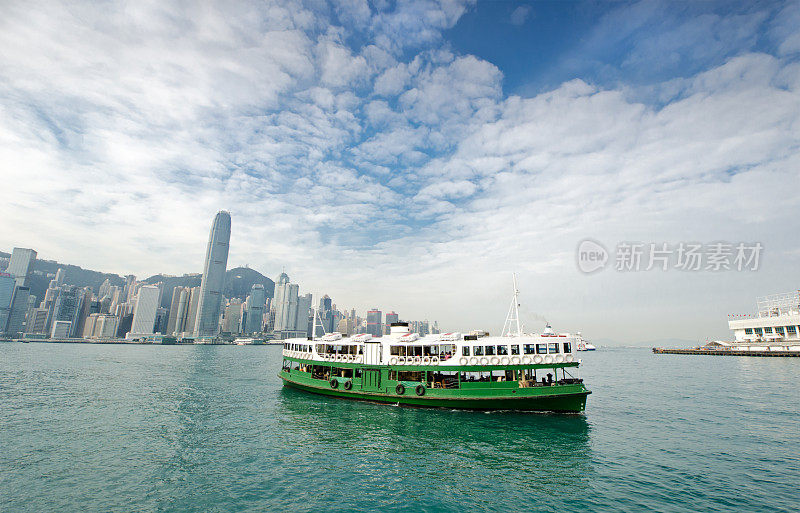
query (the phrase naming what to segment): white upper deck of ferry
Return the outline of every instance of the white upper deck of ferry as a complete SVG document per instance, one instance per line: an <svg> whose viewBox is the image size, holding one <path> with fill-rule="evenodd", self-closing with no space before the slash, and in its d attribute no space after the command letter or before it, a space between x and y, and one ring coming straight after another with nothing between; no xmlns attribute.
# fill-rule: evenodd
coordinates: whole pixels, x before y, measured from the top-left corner
<svg viewBox="0 0 800 513"><path fill-rule="evenodd" d="M577 336L567 333L555 333L549 326L540 334L522 334L511 336L493 337L481 331L464 334L457 332L423 336L410 332L408 323L396 323L391 326L391 334L376 338L366 333L347 337L339 333L332 333L310 340L303 338L285 340L283 356L321 361L360 363L375 365L435 365L440 366L558 364L576 361L575 355Z"/></svg>

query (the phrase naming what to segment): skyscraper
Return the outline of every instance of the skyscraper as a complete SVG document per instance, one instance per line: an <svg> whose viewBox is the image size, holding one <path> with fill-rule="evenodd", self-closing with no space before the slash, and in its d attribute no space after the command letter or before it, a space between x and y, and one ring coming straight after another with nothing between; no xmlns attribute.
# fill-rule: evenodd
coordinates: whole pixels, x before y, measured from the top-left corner
<svg viewBox="0 0 800 513"><path fill-rule="evenodd" d="M136 298L131 329L131 333L136 334L152 334L154 329L159 301L160 292L159 287L152 285L146 285L139 288Z"/></svg>
<svg viewBox="0 0 800 513"><path fill-rule="evenodd" d="M295 326L295 330L303 333L299 336L303 336L308 333L309 315L312 305L312 294L306 294L302 296L298 296L296 321Z"/></svg>
<svg viewBox="0 0 800 513"><path fill-rule="evenodd" d="M381 310L374 309L367 312L367 331L365 331L375 337L381 337L383 333L382 314Z"/></svg>
<svg viewBox="0 0 800 513"><path fill-rule="evenodd" d="M390 334L390 328L391 324L399 322L399 315L393 311L386 313L385 318L385 332L387 335Z"/></svg>
<svg viewBox="0 0 800 513"><path fill-rule="evenodd" d="M263 327L263 321L266 305L266 292L262 284L253 284L248 302L248 309L246 319L246 325L244 328L244 333L257 333L262 331Z"/></svg>
<svg viewBox="0 0 800 513"><path fill-rule="evenodd" d="M231 220L229 212L220 210L215 217L210 232L201 285L194 332L196 336L214 336L218 334L221 302L228 256L231 231Z"/></svg>
<svg viewBox="0 0 800 513"><path fill-rule="evenodd" d="M177 285L173 290L171 302L170 304L169 315L165 334L170 335L183 331L182 323L182 319L185 315L187 305L185 303L188 297L187 292L188 289Z"/></svg>
<svg viewBox="0 0 800 513"><path fill-rule="evenodd" d="M17 286L28 286L28 277L32 271L33 265L37 256L37 252L31 249L23 248L13 248L7 272L13 276Z"/></svg>
<svg viewBox="0 0 800 513"><path fill-rule="evenodd" d="M15 286L15 278L9 273L2 273L0 276L0 333L4 332L8 324L10 318Z"/></svg>
<svg viewBox="0 0 800 513"><path fill-rule="evenodd" d="M9 336L16 337L23 331L23 326L25 322L25 317L28 310L30 293L29 287L23 286L17 286L15 289L6 331Z"/></svg>
<svg viewBox="0 0 800 513"><path fill-rule="evenodd" d="M201 288L198 286L190 289L189 294L188 312L186 314L184 327L181 332L186 333L193 334L195 330L195 325L197 317L198 306Z"/></svg>
<svg viewBox="0 0 800 513"><path fill-rule="evenodd" d="M275 305L275 318L274 329L276 332L285 330L289 324L289 305L290 301L289 294L289 276L282 272L276 280L275 285L274 301Z"/></svg>

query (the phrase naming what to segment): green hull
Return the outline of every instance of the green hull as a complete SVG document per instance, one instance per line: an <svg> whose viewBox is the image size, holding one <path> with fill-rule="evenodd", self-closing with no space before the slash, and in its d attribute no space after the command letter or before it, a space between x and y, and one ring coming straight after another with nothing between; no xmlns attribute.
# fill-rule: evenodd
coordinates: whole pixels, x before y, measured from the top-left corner
<svg viewBox="0 0 800 513"><path fill-rule="evenodd" d="M332 388L328 381L312 378L308 373L282 370L279 374L285 385L305 391L334 397L375 402L423 407L486 410L512 410L575 413L584 411L587 397L591 392L580 383L564 385L542 386L522 388L517 386L517 382L507 382L498 387L493 383L485 383L485 387L476 387L453 389L426 388L423 395L416 395L414 383L404 383L406 390L401 396L395 392L396 381L385 381L384 389L372 390L364 390L360 379L353 379L351 390L345 390L342 381L337 388Z"/></svg>

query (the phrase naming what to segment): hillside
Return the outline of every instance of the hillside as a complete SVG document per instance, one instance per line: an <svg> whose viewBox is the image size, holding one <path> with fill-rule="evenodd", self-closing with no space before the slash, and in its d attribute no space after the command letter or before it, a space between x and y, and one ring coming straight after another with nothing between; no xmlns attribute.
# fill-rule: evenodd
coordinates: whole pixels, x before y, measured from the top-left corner
<svg viewBox="0 0 800 513"><path fill-rule="evenodd" d="M255 283L261 283L265 288L267 297L274 297L274 281L251 268L239 267L226 271L225 287L223 293L225 297L230 298L236 297L244 300ZM172 291L176 286L191 287L201 286L201 274L188 274L181 276L174 276L154 275L143 281L149 284L164 282L164 288L161 305L168 308L172 297Z"/></svg>

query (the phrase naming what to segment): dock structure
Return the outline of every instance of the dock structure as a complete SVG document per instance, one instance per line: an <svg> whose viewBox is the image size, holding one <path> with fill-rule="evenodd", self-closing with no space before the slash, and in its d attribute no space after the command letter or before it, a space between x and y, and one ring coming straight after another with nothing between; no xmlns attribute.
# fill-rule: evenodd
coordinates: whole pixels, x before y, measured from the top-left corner
<svg viewBox="0 0 800 513"><path fill-rule="evenodd" d="M652 348L654 354L672 354L695 355L728 356L772 357L800 357L800 351L772 350L740 350L718 349L708 349L700 348L684 349Z"/></svg>

